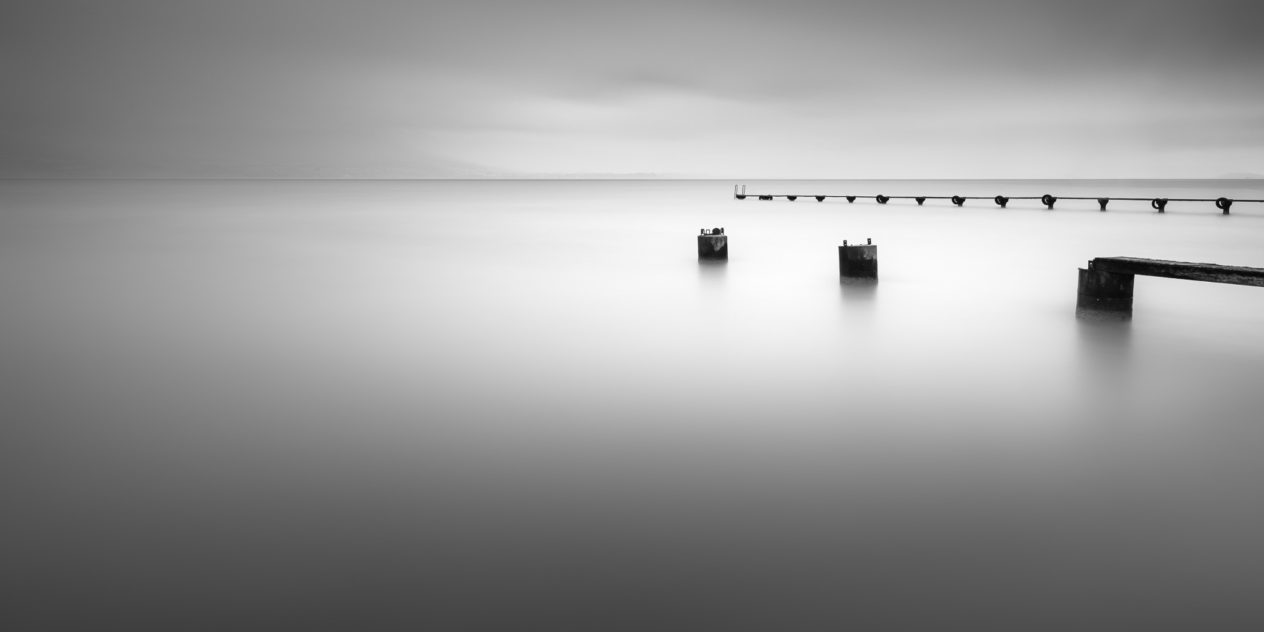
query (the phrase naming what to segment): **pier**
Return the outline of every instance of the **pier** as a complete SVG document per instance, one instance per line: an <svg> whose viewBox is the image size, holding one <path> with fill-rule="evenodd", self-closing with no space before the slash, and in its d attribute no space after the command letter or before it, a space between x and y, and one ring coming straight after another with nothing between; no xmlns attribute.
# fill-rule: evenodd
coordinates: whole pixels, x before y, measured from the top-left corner
<svg viewBox="0 0 1264 632"><path fill-rule="evenodd" d="M858 199L871 198L879 204L884 205L890 201L902 199L913 200L921 207L926 200L947 200L960 208L971 200L991 202L1002 208L1006 208L1009 202L1015 200L1029 200L1038 201L1048 209L1052 211L1058 201L1095 201L1099 206L1099 210L1104 212L1111 201L1148 202L1151 208L1160 213L1165 213L1169 202L1196 202L1213 203L1215 208L1225 215L1229 214L1234 203L1264 203L1264 199L1234 199L1226 197L1210 198L1177 198L1125 196L1121 197L1089 196L1055 196L1051 194L1045 194L1038 196L1007 196L1001 195L991 196L931 195L905 195L889 196L881 194L869 195L857 195L847 194L837 195L782 193L769 193L747 194L746 185L734 185L734 198L741 201L753 196L762 201L770 201L780 197L793 202L800 197L813 198L819 203L831 198L843 198L849 203L853 203Z"/></svg>
<svg viewBox="0 0 1264 632"><path fill-rule="evenodd" d="M1119 318L1131 318L1135 275L1139 275L1240 285L1264 286L1264 269L1203 263L1195 263L1127 257L1107 257L1091 259L1086 267L1079 270L1076 314L1081 317L1092 316L1113 316Z"/></svg>

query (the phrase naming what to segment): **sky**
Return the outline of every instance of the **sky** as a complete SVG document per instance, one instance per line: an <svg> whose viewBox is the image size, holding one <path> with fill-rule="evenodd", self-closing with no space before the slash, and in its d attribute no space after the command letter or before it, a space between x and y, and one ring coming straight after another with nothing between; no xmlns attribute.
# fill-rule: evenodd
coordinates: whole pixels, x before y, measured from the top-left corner
<svg viewBox="0 0 1264 632"><path fill-rule="evenodd" d="M0 32L0 177L504 178L597 177L740 178L1181 178L1264 177L1264 41L1254 30L1264 13L1256 2L1232 0L779 0L775 2L704 0L425 0L218 0L9 0Z"/></svg>

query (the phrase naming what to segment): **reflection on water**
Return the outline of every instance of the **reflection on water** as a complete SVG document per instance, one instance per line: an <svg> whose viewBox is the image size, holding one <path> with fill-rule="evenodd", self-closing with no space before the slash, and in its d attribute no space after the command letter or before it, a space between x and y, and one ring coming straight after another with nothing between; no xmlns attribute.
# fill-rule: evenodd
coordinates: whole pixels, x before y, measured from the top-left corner
<svg viewBox="0 0 1264 632"><path fill-rule="evenodd" d="M1133 321L1102 323L1075 319L1076 269L1091 257L1124 255L1264 266L1264 223L1246 207L1229 218L1171 205L1165 215L1012 201L1008 209L893 200L889 204L732 201L730 183L0 183L0 496L5 508L2 576L14 630L89 623L95 628L372 628L883 629L1252 629L1264 622L1255 594L1264 577L1261 404L1264 290L1139 279ZM883 244L880 283L840 283L836 246L850 234ZM951 183L961 195L1097 192L1104 183ZM695 260L696 226L721 226L740 245L723 264ZM1163 183L1167 197L1263 197L1248 183ZM935 194L946 183L787 183L831 194L882 184L884 194ZM1111 183L1110 195L1147 194L1150 183Z"/></svg>
<svg viewBox="0 0 1264 632"><path fill-rule="evenodd" d="M719 282L723 280L726 274L728 267L728 262L723 260L716 260L698 259L699 277L708 283Z"/></svg>
<svg viewBox="0 0 1264 632"><path fill-rule="evenodd" d="M1076 324L1080 360L1077 367L1087 398L1102 402L1126 402L1125 395L1130 393L1141 368L1133 365L1130 350L1132 327L1130 321L1113 318L1104 319L1078 318Z"/></svg>

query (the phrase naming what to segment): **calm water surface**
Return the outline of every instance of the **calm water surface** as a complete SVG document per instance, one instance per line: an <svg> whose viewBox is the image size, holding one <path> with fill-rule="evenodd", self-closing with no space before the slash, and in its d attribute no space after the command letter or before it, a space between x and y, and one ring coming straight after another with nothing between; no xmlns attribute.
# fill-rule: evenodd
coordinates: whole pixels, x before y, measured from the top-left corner
<svg viewBox="0 0 1264 632"><path fill-rule="evenodd" d="M1060 202L1051 212L1035 201L949 203L733 200L730 182L0 182L0 499L6 629L274 629L285 627L440 629L1259 629L1264 623L1264 458L1264 289L1138 277L1133 321L1096 324L1075 319L1076 269L1095 256L1134 256L1264 267L1264 205L1239 204L1225 217L1209 203L1171 203L1161 216L1143 202ZM748 182L750 193L933 195L1082 195L1264 198L1261 182ZM875 286L839 284L836 245L868 238L879 245L881 281ZM695 234L715 225L730 234L730 261L714 266L696 261Z"/></svg>

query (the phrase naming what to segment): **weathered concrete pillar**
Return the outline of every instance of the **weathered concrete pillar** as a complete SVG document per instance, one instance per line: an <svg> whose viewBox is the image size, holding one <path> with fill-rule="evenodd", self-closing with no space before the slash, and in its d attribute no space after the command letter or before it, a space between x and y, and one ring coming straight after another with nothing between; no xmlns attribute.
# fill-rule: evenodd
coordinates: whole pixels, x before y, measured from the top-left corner
<svg viewBox="0 0 1264 632"><path fill-rule="evenodd" d="M1077 316L1084 317L1102 316L1127 319L1131 317L1133 300L1135 274L1112 273L1082 268L1079 272L1076 311Z"/></svg>
<svg viewBox="0 0 1264 632"><path fill-rule="evenodd" d="M702 228L698 238L698 258L712 260L727 260L728 256L727 243L727 239L723 228L716 228L710 229Z"/></svg>
<svg viewBox="0 0 1264 632"><path fill-rule="evenodd" d="M839 262L840 276L845 279L865 279L877 281L878 275L878 264L877 247L870 238L865 245L848 245L846 240L839 248Z"/></svg>

